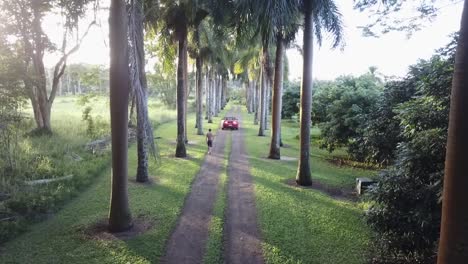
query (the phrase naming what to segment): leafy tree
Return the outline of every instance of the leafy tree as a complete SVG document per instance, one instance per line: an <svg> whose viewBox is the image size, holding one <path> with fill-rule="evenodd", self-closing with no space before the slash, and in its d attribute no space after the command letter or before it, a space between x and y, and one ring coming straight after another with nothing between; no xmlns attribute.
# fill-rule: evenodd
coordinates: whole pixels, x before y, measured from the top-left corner
<svg viewBox="0 0 468 264"><path fill-rule="evenodd" d="M468 120L462 116L468 111L468 104L466 103L468 90L468 80L467 73L468 57L466 50L468 39L468 1L465 0L461 19L460 34L455 62L453 83L452 84L452 98L450 108L450 114L449 135L447 141L447 154L446 159L444 192L443 201L443 218L442 223L438 259L438 263L464 263L468 261L468 247L464 246L468 244L468 237L465 232L461 232L458 230L465 230L466 220L468 217L468 198L465 189L468 184L468 179L466 175L468 172L468 165L463 159L465 151L468 147L468 140L466 136L468 133ZM384 2L384 8L388 8L399 11L402 4L407 1L365 0L361 0L356 2L356 6L362 9L372 7L381 2ZM419 10L421 14L427 14L426 10L429 10L429 14L437 14L431 10L437 11L435 1L419 1L422 7Z"/></svg>
<svg viewBox="0 0 468 264"><path fill-rule="evenodd" d="M382 172L379 177L379 183L372 191L370 197L374 203L367 214L367 221L377 233L375 237L375 260L379 263L435 263L435 253L437 245L441 215L440 197L442 185L447 135L451 85L456 41L453 42L428 61L422 61L415 65L405 80L391 84L400 89L395 92L416 90L415 96L411 99L398 105L394 108L395 118L400 126L394 129L401 132L401 141L397 146L395 164ZM383 137L394 134L389 130Z"/></svg>
<svg viewBox="0 0 468 264"><path fill-rule="evenodd" d="M316 110L315 120L325 120L319 125L322 133L322 142L321 147L325 148L331 152L338 147L347 146L354 143L357 137L366 126L368 115L375 111L376 103L381 92L382 86L379 80L370 74L366 74L357 78L351 77L341 77L318 90L314 96L316 104L319 105L318 109L322 109L320 112Z"/></svg>
<svg viewBox="0 0 468 264"><path fill-rule="evenodd" d="M282 113L281 115L283 119L289 119L298 114L299 114L300 91L300 85L299 83L291 82L286 82L285 85L285 91L283 96Z"/></svg>
<svg viewBox="0 0 468 264"><path fill-rule="evenodd" d="M30 98L38 131L51 134L52 130L50 120L51 112L51 108L57 92L60 79L64 73L68 57L73 53L78 50L81 42L94 22L92 22L81 37L77 40L75 45L71 49L68 47L69 35L76 30L80 17L84 15L91 0L76 0L70 1L48 0L39 1L20 0L16 1L3 1L0 5L0 7L10 19L6 21L8 24L6 32L15 37L16 41L15 45L19 45L22 50L22 70L24 86ZM45 15L56 10L63 18L64 23L63 40L61 47L57 48L43 31L41 22ZM46 72L43 59L44 53L58 51L61 56L54 68L52 86L48 94Z"/></svg>
<svg viewBox="0 0 468 264"><path fill-rule="evenodd" d="M149 84L149 88L152 94L155 95L162 100L163 103L168 107L172 109L176 109L176 76L174 72L166 74L161 70L162 66L156 63L154 67L155 69L153 73L147 75Z"/></svg>
<svg viewBox="0 0 468 264"><path fill-rule="evenodd" d="M400 80L391 81L385 84L383 92L377 102L375 109L367 115L365 127L358 131L354 141L348 147L348 152L355 160L386 165L392 164L394 160L397 144L403 140L401 133L400 124L399 120L396 118L397 114L396 110L397 106L411 99L415 95L418 81L422 73L433 70L430 63L421 63L417 65L410 67L410 71L404 79Z"/></svg>
<svg viewBox="0 0 468 264"><path fill-rule="evenodd" d="M19 151L18 140L20 133L18 130L20 123L23 119L21 112L21 107L24 103L27 96L22 85L22 77L19 73L22 65L19 62L19 52L15 48L8 45L5 36L0 35L0 150L0 174L5 178L10 175L15 175L18 168ZM0 32L4 29L0 26Z"/></svg>

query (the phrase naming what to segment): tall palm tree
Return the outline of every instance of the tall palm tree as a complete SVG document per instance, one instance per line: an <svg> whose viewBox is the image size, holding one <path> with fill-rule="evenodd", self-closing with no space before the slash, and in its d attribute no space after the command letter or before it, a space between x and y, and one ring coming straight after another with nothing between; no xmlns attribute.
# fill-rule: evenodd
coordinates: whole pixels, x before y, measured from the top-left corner
<svg viewBox="0 0 468 264"><path fill-rule="evenodd" d="M128 7L129 17L129 32L130 49L129 47L131 89L134 96L132 102L136 100L137 118L137 149L138 163L136 177L136 182L147 182L149 178L148 175L148 148L155 157L155 145L153 137L153 133L148 113L148 93L145 69L144 33L144 0L131 0Z"/></svg>
<svg viewBox="0 0 468 264"><path fill-rule="evenodd" d="M455 61L455 65L452 85L447 146L445 165L445 169L442 212L441 233L439 245L438 260L438 264L457 264L468 263L468 195L467 191L468 185L468 164L466 160L466 151L468 148L468 119L466 115L468 112L468 1L465 0L462 15L460 33Z"/></svg>
<svg viewBox="0 0 468 264"><path fill-rule="evenodd" d="M314 32L314 27L319 44L321 43L321 29L323 28L332 33L335 39L334 47L338 46L342 37L342 30L341 15L338 11L338 9L332 0L326 0L318 2L311 0L302 0L301 7L304 17L303 62L303 69L300 100L300 156L296 178L297 185L308 186L312 185L310 162L310 139L312 95L312 85L313 83L312 72ZM313 4L321 4L316 6Z"/></svg>
<svg viewBox="0 0 468 264"><path fill-rule="evenodd" d="M159 21L160 27L164 37L169 38L175 37L178 43L178 55L177 78L177 134L176 157L187 157L185 142L186 143L186 129L185 119L187 111L186 106L187 89L188 85L187 74L187 62L188 34L191 27L198 26L203 18L207 16L207 12L202 7L203 2L195 0L181 0L177 1L167 0L161 0L159 13L161 13Z"/></svg>
<svg viewBox="0 0 468 264"><path fill-rule="evenodd" d="M296 6L289 6L284 3L284 1L278 1L277 5L281 15L276 21L276 30L274 33L276 37L276 50L274 70L274 81L272 95L272 115L270 152L268 157L272 159L280 159L281 155L280 153L281 141L281 119L282 99L282 95L284 72L284 68L285 46L292 42L298 29L299 8ZM288 8L282 8L280 7L288 6Z"/></svg>
<svg viewBox="0 0 468 264"><path fill-rule="evenodd" d="M132 220L128 201L127 178L127 153L128 141L127 137L129 85L130 81L129 75L128 58L127 25L125 1L121 0L112 0L110 8L109 26L110 34L110 95L111 121L112 151L112 186L108 228L112 232L122 232L132 227Z"/></svg>
<svg viewBox="0 0 468 264"><path fill-rule="evenodd" d="M280 159L280 142L281 120L282 94L284 61L283 61L285 48L284 41L282 37L278 36L276 51L275 70L274 80L272 114L272 124L271 137L270 150L268 158L273 159Z"/></svg>

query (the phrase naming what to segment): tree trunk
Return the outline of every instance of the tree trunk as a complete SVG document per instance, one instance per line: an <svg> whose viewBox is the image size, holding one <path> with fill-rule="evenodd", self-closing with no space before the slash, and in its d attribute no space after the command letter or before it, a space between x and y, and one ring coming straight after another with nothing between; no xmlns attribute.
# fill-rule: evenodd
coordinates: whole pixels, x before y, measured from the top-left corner
<svg viewBox="0 0 468 264"><path fill-rule="evenodd" d="M127 179L127 164L128 160L127 154L128 140L127 136L129 83L130 83L128 63L127 20L125 9L125 1L121 0L111 0L109 23L110 37L110 97L111 119L112 153L112 185L109 218L109 232L119 232L127 230L132 227L132 223L128 200Z"/></svg>
<svg viewBox="0 0 468 264"><path fill-rule="evenodd" d="M78 94L82 95L80 94L82 94L81 83L80 77L78 77Z"/></svg>
<svg viewBox="0 0 468 264"><path fill-rule="evenodd" d="M219 75L216 73L215 73L213 81L214 81L213 88L213 107L214 117L218 117L219 101Z"/></svg>
<svg viewBox="0 0 468 264"><path fill-rule="evenodd" d="M204 90L205 92L205 120L208 120L208 116L210 111L210 100L209 96L210 90L210 71L208 67L206 67L205 82Z"/></svg>
<svg viewBox="0 0 468 264"><path fill-rule="evenodd" d="M281 119L282 97L283 73L284 42L281 36L278 36L277 40L276 59L275 66L274 87L273 92L272 119L272 123L271 140L269 158L272 159L280 159L280 149Z"/></svg>
<svg viewBox="0 0 468 264"><path fill-rule="evenodd" d="M147 114L147 98L145 94L140 94L142 95L137 95L138 99L137 110L137 153L138 161L136 177L136 182L147 182L149 178L148 173L148 150L147 137L152 136L146 134L146 125L148 125L146 122L145 117Z"/></svg>
<svg viewBox="0 0 468 264"><path fill-rule="evenodd" d="M130 107L130 113L129 118L128 127L134 127L133 120L133 118L135 110L135 99L136 97L134 92L130 92L130 98L131 102Z"/></svg>
<svg viewBox="0 0 468 264"><path fill-rule="evenodd" d="M130 34L130 50L131 80L133 95L132 106L136 99L137 121L137 152L138 162L136 176L136 182L147 182L149 178L148 174L148 147L154 147L153 135L151 126L148 115L148 110L147 101L148 95L145 67L144 36L144 23L143 0L132 0L131 2L129 18L130 18L129 28Z"/></svg>
<svg viewBox="0 0 468 264"><path fill-rule="evenodd" d="M222 92L223 92L222 95L223 95L222 98L223 98L222 105L223 105L222 109L224 109L227 104L227 93L228 89L227 84L227 78L228 77L224 76L222 78L222 89L223 87Z"/></svg>
<svg viewBox="0 0 468 264"><path fill-rule="evenodd" d="M221 110L225 110L224 109L226 105L226 91L227 87L225 75L223 75L221 79L222 84L221 91Z"/></svg>
<svg viewBox="0 0 468 264"><path fill-rule="evenodd" d="M188 142L188 134L187 136L188 130L187 121L188 107L189 87L190 86L189 82L188 73L188 58L187 43L186 43L184 51L184 64L183 62L184 70L184 83L185 87L184 90L185 91L184 96L184 143L187 144Z"/></svg>
<svg viewBox="0 0 468 264"><path fill-rule="evenodd" d="M263 50L262 63L261 83L260 104L260 111L259 122L260 124L259 129L258 136L265 136L265 128L266 122L265 124L266 106L266 98L267 94L266 94L268 78L267 68L268 46L264 46Z"/></svg>
<svg viewBox="0 0 468 264"><path fill-rule="evenodd" d="M248 114L252 113L251 112L250 105L251 96L250 91L250 81L248 80L245 82L243 82L243 86L245 87L246 106Z"/></svg>
<svg viewBox="0 0 468 264"><path fill-rule="evenodd" d="M259 80L257 81L255 81L255 106L254 121L254 125L258 125L258 123L260 112L260 98L261 90L260 86L262 75L260 70Z"/></svg>
<svg viewBox="0 0 468 264"><path fill-rule="evenodd" d="M67 70L67 95L71 94L70 93L71 79L71 78L69 70Z"/></svg>
<svg viewBox="0 0 468 264"><path fill-rule="evenodd" d="M460 33L455 61L455 65L452 86L447 147L445 165L441 230L438 257L438 264L459 264L468 263L468 195L467 191L468 185L468 163L466 159L466 151L468 148L468 119L466 115L468 112L468 1L465 0L461 23Z"/></svg>
<svg viewBox="0 0 468 264"><path fill-rule="evenodd" d="M213 115L213 103L214 95L213 97L214 87L214 82L213 77L214 73L213 68L210 69L209 80L208 97L209 101L208 114L208 123L213 123L212 117Z"/></svg>
<svg viewBox="0 0 468 264"><path fill-rule="evenodd" d="M202 104L202 90L203 84L202 63L202 59L198 56L197 55L196 62L196 82L197 102L197 118L196 116L197 122L197 134L200 135L204 135L203 130L203 126L202 113L203 109Z"/></svg>
<svg viewBox="0 0 468 264"><path fill-rule="evenodd" d="M185 73L185 68L184 64L187 60L184 58L187 54L187 30L186 26L180 33L179 39L178 56L177 79L177 136L176 157L185 157L187 156L185 144L185 121L184 117L185 109L185 100L186 86L184 82L186 81L184 71Z"/></svg>
<svg viewBox="0 0 468 264"><path fill-rule="evenodd" d="M300 156L296 179L297 184L304 186L308 186L312 185L310 162L310 137L311 115L312 91L312 72L313 50L313 26L312 5L312 1L310 0L305 2L304 32L303 47L303 71L300 101Z"/></svg>

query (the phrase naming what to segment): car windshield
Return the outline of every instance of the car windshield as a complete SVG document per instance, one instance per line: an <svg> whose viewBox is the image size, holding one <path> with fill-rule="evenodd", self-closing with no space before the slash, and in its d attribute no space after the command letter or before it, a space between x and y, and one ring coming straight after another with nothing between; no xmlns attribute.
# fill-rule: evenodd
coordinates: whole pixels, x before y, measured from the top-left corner
<svg viewBox="0 0 468 264"><path fill-rule="evenodd" d="M225 117L224 120L238 120L234 117Z"/></svg>

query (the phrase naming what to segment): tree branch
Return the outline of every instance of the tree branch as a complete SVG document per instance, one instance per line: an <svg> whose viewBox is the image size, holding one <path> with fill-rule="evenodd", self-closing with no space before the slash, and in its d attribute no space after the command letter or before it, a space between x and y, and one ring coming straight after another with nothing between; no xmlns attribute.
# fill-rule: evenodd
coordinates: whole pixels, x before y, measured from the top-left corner
<svg viewBox="0 0 468 264"><path fill-rule="evenodd" d="M58 87L59 81L60 79L63 75L67 65L67 60L70 55L74 53L79 49L82 42L89 32L92 26L96 24L96 21L92 21L88 26L86 31L85 32L77 42L75 46L67 52L65 52L66 46L66 40L63 41L63 44L62 49L63 55L60 59L56 64L54 68L54 73L51 92L48 101L49 104L52 104L55 98ZM66 36L63 37L66 39Z"/></svg>

